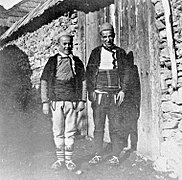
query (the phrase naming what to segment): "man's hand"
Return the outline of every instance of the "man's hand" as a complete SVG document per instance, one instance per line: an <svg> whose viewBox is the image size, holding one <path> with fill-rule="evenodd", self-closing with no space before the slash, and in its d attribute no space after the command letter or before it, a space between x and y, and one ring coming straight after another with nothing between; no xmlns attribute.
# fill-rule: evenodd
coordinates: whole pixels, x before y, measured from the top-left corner
<svg viewBox="0 0 182 180"><path fill-rule="evenodd" d="M87 95L89 95L88 99L92 102L94 102L96 99L96 94L93 90L93 92L91 92Z"/></svg>
<svg viewBox="0 0 182 180"><path fill-rule="evenodd" d="M42 107L43 113L47 115L49 112L49 103L43 103L43 109Z"/></svg>
<svg viewBox="0 0 182 180"><path fill-rule="evenodd" d="M120 106L124 99L125 95L123 91L120 91L117 95L116 99L118 102L119 107Z"/></svg>
<svg viewBox="0 0 182 180"><path fill-rule="evenodd" d="M83 111L81 110L85 109L85 103L82 101L80 101L77 106L76 111L76 112Z"/></svg>

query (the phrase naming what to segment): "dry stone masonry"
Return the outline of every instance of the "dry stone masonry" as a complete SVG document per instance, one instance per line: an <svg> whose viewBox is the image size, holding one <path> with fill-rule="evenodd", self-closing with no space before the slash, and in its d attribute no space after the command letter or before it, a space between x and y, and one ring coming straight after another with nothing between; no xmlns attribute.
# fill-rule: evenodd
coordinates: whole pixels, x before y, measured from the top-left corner
<svg viewBox="0 0 182 180"><path fill-rule="evenodd" d="M170 58L169 49L167 45L167 34L166 27L164 9L161 0L152 1L154 2L156 13L156 26L158 30L159 34L160 43L160 56L161 78L161 90L162 88L161 100L162 118L160 123L161 135L162 142L161 145L161 155L155 163L155 167L157 170L168 171L172 171L175 173L170 176L177 177L182 177L182 0L169 0L171 5L172 19L171 23L172 25L174 45L175 49L177 72L178 75L177 88L174 89L172 86L172 71Z"/></svg>

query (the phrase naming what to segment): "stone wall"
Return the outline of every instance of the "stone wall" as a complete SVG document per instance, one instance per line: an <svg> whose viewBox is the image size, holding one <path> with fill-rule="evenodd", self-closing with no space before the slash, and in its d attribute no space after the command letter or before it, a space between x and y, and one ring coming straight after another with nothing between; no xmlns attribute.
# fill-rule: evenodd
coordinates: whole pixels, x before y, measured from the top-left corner
<svg viewBox="0 0 182 180"><path fill-rule="evenodd" d="M164 9L161 0L157 0L153 1L155 6L156 14L156 25L159 33L160 53L161 80L162 97L161 101L162 117L160 124L162 144L161 142L161 155L155 163L154 165L156 170L169 171L173 171L172 177L177 177L177 176L182 178L182 0L170 0L171 7L172 13L172 25L174 44L175 48L178 79L177 87L175 90L172 86L172 78L171 63L169 51L167 44L167 34L166 29Z"/></svg>

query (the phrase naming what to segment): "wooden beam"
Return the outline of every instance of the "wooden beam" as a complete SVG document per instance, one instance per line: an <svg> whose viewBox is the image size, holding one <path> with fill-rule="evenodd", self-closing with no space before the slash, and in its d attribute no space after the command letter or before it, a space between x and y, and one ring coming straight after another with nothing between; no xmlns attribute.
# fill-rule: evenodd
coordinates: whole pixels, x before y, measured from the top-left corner
<svg viewBox="0 0 182 180"><path fill-rule="evenodd" d="M177 86L177 70L176 59L174 46L172 30L172 26L171 23L172 19L171 8L169 0L162 0L162 2L164 10L166 26L167 38L167 42L170 55L171 64L172 76L172 87L175 89Z"/></svg>

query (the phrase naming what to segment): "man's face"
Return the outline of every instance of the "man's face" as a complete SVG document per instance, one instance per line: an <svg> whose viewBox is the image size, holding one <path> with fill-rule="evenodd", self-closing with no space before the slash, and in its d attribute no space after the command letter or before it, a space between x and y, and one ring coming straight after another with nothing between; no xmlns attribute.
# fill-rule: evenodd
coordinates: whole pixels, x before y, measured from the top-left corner
<svg viewBox="0 0 182 180"><path fill-rule="evenodd" d="M105 30L101 32L101 37L102 43L105 47L109 48L112 48L114 44L114 40L115 36L114 32L110 30Z"/></svg>
<svg viewBox="0 0 182 180"><path fill-rule="evenodd" d="M72 52L73 45L73 41L71 37L69 36L63 36L59 39L58 43L58 47L59 51L67 55L71 54Z"/></svg>

